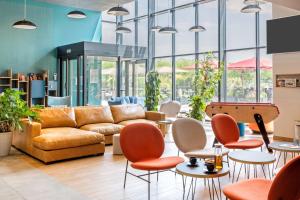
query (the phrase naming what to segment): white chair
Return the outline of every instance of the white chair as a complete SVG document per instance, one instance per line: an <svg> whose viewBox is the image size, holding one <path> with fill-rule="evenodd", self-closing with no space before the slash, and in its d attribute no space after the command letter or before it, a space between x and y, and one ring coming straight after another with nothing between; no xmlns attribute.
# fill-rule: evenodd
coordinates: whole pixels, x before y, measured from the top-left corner
<svg viewBox="0 0 300 200"><path fill-rule="evenodd" d="M162 103L160 107L160 112L162 112L166 114L166 119L173 121L175 121L178 114L179 113L181 108L181 104L177 101L169 101Z"/></svg>
<svg viewBox="0 0 300 200"><path fill-rule="evenodd" d="M197 120L190 118L181 118L176 120L173 124L172 130L173 134L174 141L179 150L184 153L186 157L194 157L202 159L209 158L211 158L215 156L213 148L205 149L206 143L207 143L207 139L205 131L201 123ZM229 149L223 149L223 152L222 150L223 155L227 155L229 151L227 150Z"/></svg>

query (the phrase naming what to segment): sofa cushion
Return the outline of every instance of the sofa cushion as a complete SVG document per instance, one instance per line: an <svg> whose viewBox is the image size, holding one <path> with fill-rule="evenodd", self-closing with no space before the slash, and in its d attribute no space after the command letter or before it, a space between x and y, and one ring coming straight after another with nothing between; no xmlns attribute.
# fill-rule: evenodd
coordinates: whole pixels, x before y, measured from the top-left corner
<svg viewBox="0 0 300 200"><path fill-rule="evenodd" d="M104 136L101 134L89 131L86 131L74 128L62 127L64 128L52 128L42 129L41 134L41 135L33 138L33 145L38 148L44 150L53 150L69 148L95 144L98 144L104 141Z"/></svg>
<svg viewBox="0 0 300 200"><path fill-rule="evenodd" d="M123 121L138 119L145 119L145 113L144 109L141 105L133 104L128 104L124 105L119 105L111 106L111 109L115 124Z"/></svg>
<svg viewBox="0 0 300 200"><path fill-rule="evenodd" d="M110 135L118 133L120 133L120 131L124 126L116 124L108 123L100 123L96 124L88 124L81 127L79 128L83 130L91 131L103 134L104 135Z"/></svg>
<svg viewBox="0 0 300 200"><path fill-rule="evenodd" d="M155 122L150 120L142 119L136 119L134 120L129 120L120 122L119 125L123 125L124 126L136 123L146 123L151 124L157 127L158 127L158 124Z"/></svg>
<svg viewBox="0 0 300 200"><path fill-rule="evenodd" d="M106 123L114 123L113 117L109 106L84 106L80 107L76 107L75 110L75 114L76 118L77 126L80 127L87 124Z"/></svg>
<svg viewBox="0 0 300 200"><path fill-rule="evenodd" d="M73 108L62 108L52 107L50 108L45 108L37 111L39 115L41 126L42 124L42 128L64 127L76 127L75 115L74 110Z"/></svg>

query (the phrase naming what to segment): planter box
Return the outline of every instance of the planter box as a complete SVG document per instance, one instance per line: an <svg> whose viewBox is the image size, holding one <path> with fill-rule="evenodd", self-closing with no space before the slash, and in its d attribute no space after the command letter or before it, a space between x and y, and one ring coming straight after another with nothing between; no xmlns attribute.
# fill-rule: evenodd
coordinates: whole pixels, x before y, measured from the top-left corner
<svg viewBox="0 0 300 200"><path fill-rule="evenodd" d="M7 156L9 154L12 142L12 132L7 132L5 133L0 133L0 156Z"/></svg>

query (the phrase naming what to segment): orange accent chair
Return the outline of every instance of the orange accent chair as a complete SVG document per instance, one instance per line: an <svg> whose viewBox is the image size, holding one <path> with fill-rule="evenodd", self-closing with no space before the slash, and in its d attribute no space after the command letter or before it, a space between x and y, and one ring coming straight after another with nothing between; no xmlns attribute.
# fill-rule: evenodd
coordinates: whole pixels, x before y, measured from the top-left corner
<svg viewBox="0 0 300 200"><path fill-rule="evenodd" d="M239 141L239 130L237 124L237 123L234 118L226 114L217 114L212 117L212 128L217 140L225 146L226 148L231 149L251 149L255 148L262 147L263 143L263 141L255 139L252 139Z"/></svg>
<svg viewBox="0 0 300 200"><path fill-rule="evenodd" d="M264 179L252 179L225 186L223 192L226 197L231 200L292 200L300 200L300 191L299 187L300 183L300 156L298 156L285 165L276 176L273 181Z"/></svg>
<svg viewBox="0 0 300 200"><path fill-rule="evenodd" d="M158 128L153 125L146 123L136 123L125 126L122 130L120 136L120 144L124 155L127 159L125 175L124 180L124 187L125 189L127 173L147 182L148 184L148 199L150 199L150 175L157 173L158 176L159 171L166 171L176 167L177 164L184 162L184 159L176 156L172 157L161 157L164 151L164 140L161 132ZM132 162L131 163L131 167L135 169L147 171L147 174L138 175L128 172L128 161ZM148 176L148 179L143 178L143 176Z"/></svg>

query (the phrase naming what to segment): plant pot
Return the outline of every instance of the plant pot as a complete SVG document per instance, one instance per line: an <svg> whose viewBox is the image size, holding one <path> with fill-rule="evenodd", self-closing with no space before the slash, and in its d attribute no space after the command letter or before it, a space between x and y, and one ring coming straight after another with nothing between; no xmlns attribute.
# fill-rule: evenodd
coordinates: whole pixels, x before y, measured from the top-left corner
<svg viewBox="0 0 300 200"><path fill-rule="evenodd" d="M9 154L12 142L12 132L6 132L4 133L0 133L0 156L7 156Z"/></svg>

